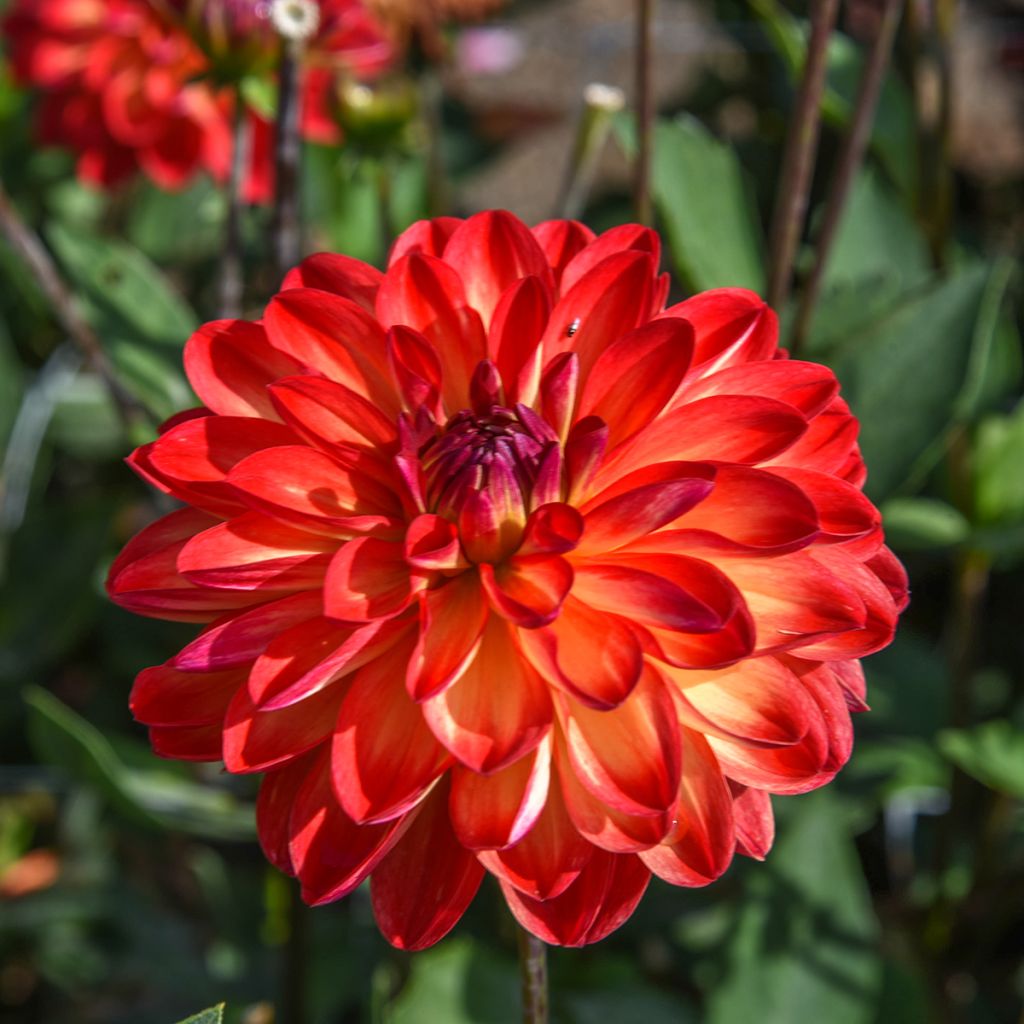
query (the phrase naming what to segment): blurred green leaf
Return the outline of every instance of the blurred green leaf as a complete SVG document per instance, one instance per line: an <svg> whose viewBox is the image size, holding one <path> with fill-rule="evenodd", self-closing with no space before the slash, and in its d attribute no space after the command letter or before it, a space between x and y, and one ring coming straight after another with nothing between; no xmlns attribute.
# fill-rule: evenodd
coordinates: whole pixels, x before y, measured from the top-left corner
<svg viewBox="0 0 1024 1024"><path fill-rule="evenodd" d="M987 274L986 266L966 265L950 277L913 293L869 326L833 342L825 352L812 348L815 358L824 358L838 374L844 394L861 423L860 444L869 469L867 492L877 500L899 489L926 456L933 460L942 454L936 446L953 420L954 404L960 393L971 349L975 325Z"/></svg>
<svg viewBox="0 0 1024 1024"><path fill-rule="evenodd" d="M843 776L849 780L869 783L878 796L884 801L901 790L948 789L950 782L949 766L938 753L933 743L918 739L901 737L875 741L859 742Z"/></svg>
<svg viewBox="0 0 1024 1024"><path fill-rule="evenodd" d="M251 74L242 78L238 85L243 101L264 119L272 122L276 116L277 106L277 84L271 76L264 74Z"/></svg>
<svg viewBox="0 0 1024 1024"><path fill-rule="evenodd" d="M149 183L140 183L137 197L130 208L126 229L127 239L152 259L161 263L190 264L217 254L222 244L226 205L222 190L209 178L201 176L184 191L169 192ZM177 340L180 345L188 335L183 334ZM187 223L187 230L181 229Z"/></svg>
<svg viewBox="0 0 1024 1024"><path fill-rule="evenodd" d="M465 939L454 939L417 955L412 961L410 978L392 1005L393 1024L436 1024L442 1020L446 1024L518 1024L521 1018L518 971L513 961L500 958Z"/></svg>
<svg viewBox="0 0 1024 1024"><path fill-rule="evenodd" d="M882 507L887 540L890 545L898 550L925 550L955 546L966 540L970 532L970 523L956 508L941 500L925 497L889 499Z"/></svg>
<svg viewBox="0 0 1024 1024"><path fill-rule="evenodd" d="M118 337L107 338L105 346L121 382L157 420L162 420L197 403L183 373L181 359L179 353Z"/></svg>
<svg viewBox="0 0 1024 1024"><path fill-rule="evenodd" d="M864 665L868 683L868 700L872 707L871 713L858 718L858 731L873 736L919 737L931 743L935 733L947 723L949 684L947 663L937 642L903 626L890 646L865 660Z"/></svg>
<svg viewBox="0 0 1024 1024"><path fill-rule="evenodd" d="M49 428L50 440L63 450L80 457L102 459L124 454L125 440L121 420L104 381L94 374L80 372L62 393L54 408Z"/></svg>
<svg viewBox="0 0 1024 1024"><path fill-rule="evenodd" d="M68 276L81 292L94 327L104 340L112 335L180 348L197 326L196 316L185 301L150 261L138 250L122 241L88 236L59 224L50 224L47 236Z"/></svg>
<svg viewBox="0 0 1024 1024"><path fill-rule="evenodd" d="M760 226L742 166L731 146L716 139L697 119L685 115L670 121L659 121L654 132L653 191L677 273L687 286L696 291L727 286L763 291L765 282L761 251Z"/></svg>
<svg viewBox="0 0 1024 1024"><path fill-rule="evenodd" d="M140 824L156 828L170 828L212 838L229 839L249 839L255 834L252 809L240 804L226 792L194 783L170 766L164 766L137 745L121 738L116 746L96 728L48 692L37 687L29 687L24 697L29 707L29 737L40 760L63 768L71 779L87 781L94 785L121 814Z"/></svg>
<svg viewBox="0 0 1024 1024"><path fill-rule="evenodd" d="M226 1005L222 1003L218 1005L202 1011L179 1022L179 1024L223 1024L223 1017L225 1006Z"/></svg>
<svg viewBox="0 0 1024 1024"><path fill-rule="evenodd" d="M975 511L977 520L981 525L1004 524L1019 524L1024 522L1024 400L1011 414L990 416L979 424L974 441L973 451L975 480Z"/></svg>
<svg viewBox="0 0 1024 1024"><path fill-rule="evenodd" d="M566 1016L572 1024L653 1024L693 1024L699 1019L693 1010L674 996L645 985L627 984L606 989L597 989L583 993L571 993L560 999L556 992L554 998L557 1005L566 1011Z"/></svg>
<svg viewBox="0 0 1024 1024"><path fill-rule="evenodd" d="M939 734L938 745L942 753L966 773L992 789L1019 798L1024 798L1024 732L1007 719L998 719L967 730L947 730Z"/></svg>
<svg viewBox="0 0 1024 1024"><path fill-rule="evenodd" d="M755 1020L762 1024L792 1024L796 1021L826 1021L830 1024L866 1024L873 1020L882 982L882 965L878 945L878 927L860 865L833 797L817 793L802 798L791 808L780 839L767 862L749 873L739 923L729 948L726 974L707 994L706 1024L732 1024Z"/></svg>

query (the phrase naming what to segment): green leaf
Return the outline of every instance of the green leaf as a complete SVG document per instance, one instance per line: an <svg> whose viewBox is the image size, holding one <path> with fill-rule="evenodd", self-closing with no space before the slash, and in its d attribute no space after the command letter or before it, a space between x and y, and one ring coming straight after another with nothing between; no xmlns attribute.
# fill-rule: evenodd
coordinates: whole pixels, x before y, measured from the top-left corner
<svg viewBox="0 0 1024 1024"><path fill-rule="evenodd" d="M842 383L843 393L861 422L860 444L869 469L868 493L877 500L898 490L926 459L931 463L942 454L941 439L953 421L955 404L961 389L972 346L975 324L987 275L985 265L966 265L952 276L913 293L867 327L832 342L824 352L818 344L810 347L813 355L830 363Z"/></svg>
<svg viewBox="0 0 1024 1024"><path fill-rule="evenodd" d="M1019 798L1024 798L1024 733L1008 720L1000 719L979 725L970 730L947 730L939 734L938 745L942 754L968 774L991 789Z"/></svg>
<svg viewBox="0 0 1024 1024"><path fill-rule="evenodd" d="M729 1024L755 1020L762 1024L792 1024L796 1021L826 1021L830 1024L868 1024L873 1020L882 980L882 966L878 946L878 925L855 851L833 798L821 792L794 801L784 830L768 861L749 872L739 923L728 951L726 973L707 994L706 1024Z"/></svg>
<svg viewBox="0 0 1024 1024"><path fill-rule="evenodd" d="M456 939L417 955L412 961L410 978L392 1005L392 1024L435 1024L440 1021L450 1024L517 1024L521 1020L518 972L513 961L497 957L466 940Z"/></svg>
<svg viewBox="0 0 1024 1024"><path fill-rule="evenodd" d="M216 1006L209 1008L191 1016L178 1024L223 1024L223 1017L225 1004L221 1003Z"/></svg>
<svg viewBox="0 0 1024 1024"><path fill-rule="evenodd" d="M970 523L956 508L940 500L926 497L893 498L882 506L882 510L888 544L899 550L925 550L955 546L966 540L970 532Z"/></svg>
<svg viewBox="0 0 1024 1024"><path fill-rule="evenodd" d="M1024 523L1024 400L1011 414L991 416L979 423L974 443L975 512L978 523L985 526Z"/></svg>
<svg viewBox="0 0 1024 1024"><path fill-rule="evenodd" d="M245 104L250 107L265 120L272 121L276 120L278 92L277 83L268 75L251 74L242 78L239 84L239 91Z"/></svg>
<svg viewBox="0 0 1024 1024"><path fill-rule="evenodd" d="M215 256L222 247L226 205L223 191L207 177L199 177L190 187L180 192L167 192L151 184L140 184L138 197L132 205L126 227L127 238L151 259L167 264L186 265ZM182 225L187 223L189 230L182 230Z"/></svg>
<svg viewBox="0 0 1024 1024"><path fill-rule="evenodd" d="M725 286L742 287L761 292L765 284L759 222L745 173L732 147L716 139L697 119L686 115L657 122L654 129L652 179L654 196L678 277L693 291ZM629 117L616 117L614 124L620 142L627 154L635 151L635 129Z"/></svg>
<svg viewBox="0 0 1024 1024"><path fill-rule="evenodd" d="M196 784L174 767L161 764L136 743L121 739L117 746L95 727L48 692L37 687L29 687L24 694L29 708L29 736L39 760L62 767L72 779L89 782L99 790L119 813L139 824L158 829L171 828L211 838L228 839L249 839L255 834L252 809L241 804L226 792Z"/></svg>
<svg viewBox="0 0 1024 1024"><path fill-rule="evenodd" d="M125 454L125 439L121 421L106 383L96 375L80 372L62 393L54 409L49 428L49 439L60 448L79 457L90 459L103 459Z"/></svg>
<svg viewBox="0 0 1024 1024"><path fill-rule="evenodd" d="M591 990L584 993L570 993L561 998L555 995L555 1004L564 1007L572 1024L605 1024L610 1021L620 1024L696 1024L698 1018L693 1010L674 996L643 984L626 984L612 988Z"/></svg>
<svg viewBox="0 0 1024 1024"><path fill-rule="evenodd" d="M180 348L197 326L196 315L152 263L140 251L121 241L89 236L53 223L47 231L47 236L67 274L83 296L92 325L104 339L111 335Z"/></svg>

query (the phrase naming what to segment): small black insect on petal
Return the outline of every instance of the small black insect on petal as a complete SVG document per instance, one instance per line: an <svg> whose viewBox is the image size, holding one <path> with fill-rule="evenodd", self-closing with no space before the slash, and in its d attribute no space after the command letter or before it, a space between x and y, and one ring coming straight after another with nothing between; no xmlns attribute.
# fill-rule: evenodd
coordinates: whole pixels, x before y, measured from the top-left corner
<svg viewBox="0 0 1024 1024"><path fill-rule="evenodd" d="M577 332L581 325L581 318L577 317L567 326L567 337L572 338Z"/></svg>

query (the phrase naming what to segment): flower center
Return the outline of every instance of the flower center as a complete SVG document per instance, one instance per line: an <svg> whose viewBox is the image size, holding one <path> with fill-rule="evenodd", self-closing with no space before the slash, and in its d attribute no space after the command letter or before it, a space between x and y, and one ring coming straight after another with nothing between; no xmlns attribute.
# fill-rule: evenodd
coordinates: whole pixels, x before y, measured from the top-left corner
<svg viewBox="0 0 1024 1024"><path fill-rule="evenodd" d="M525 515L526 506L543 457L551 445L557 445L557 438L547 425L528 409L521 407L515 410L494 404L484 411L464 409L452 416L441 434L427 441L418 452L426 478L428 504L439 512L455 518L472 492L485 492L503 512L521 520Z"/></svg>

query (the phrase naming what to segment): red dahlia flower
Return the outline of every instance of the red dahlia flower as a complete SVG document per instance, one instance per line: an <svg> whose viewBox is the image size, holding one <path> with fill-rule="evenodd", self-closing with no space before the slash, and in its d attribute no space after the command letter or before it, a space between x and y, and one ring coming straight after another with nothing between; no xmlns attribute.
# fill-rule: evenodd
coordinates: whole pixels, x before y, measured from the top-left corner
<svg viewBox="0 0 1024 1024"><path fill-rule="evenodd" d="M178 189L203 170L219 181L227 180L231 167L233 94L215 83L220 61L243 63L273 49L274 33L252 30L253 21L265 21L268 4L253 0L196 0L16 0L3 25L16 78L44 91L38 122L42 142L69 147L78 154L78 176L83 182L112 187L140 170L162 188ZM303 134L316 142L337 141L337 129L328 111L332 69L341 63L360 75L382 69L391 58L391 48L359 0L320 0L320 30L308 49L310 65L304 88ZM254 136L247 199L264 202L270 195L271 167L270 125L251 110L248 118Z"/></svg>
<svg viewBox="0 0 1024 1024"><path fill-rule="evenodd" d="M419 949L443 937L468 906L485 871L495 875L518 921L548 943L594 943L627 920L653 874L677 886L702 886L724 873L735 851L762 859L773 840L770 794L802 793L830 781L852 750L850 711L865 709L860 657L887 645L906 600L905 573L884 545L877 511L859 490L865 477L853 419L828 368L787 358L777 347L776 317L755 294L733 288L708 292L666 309L657 235L633 224L598 235L570 220L528 227L506 212L415 224L398 239L385 274L342 255L317 254L290 273L260 322L222 321L204 326L187 342L185 368L205 407L177 418L129 461L145 479L187 504L133 538L111 569L108 589L119 604L143 615L209 624L181 653L138 676L130 703L161 756L223 761L230 772L265 772L257 807L261 844L273 864L299 878L307 902L339 899L369 877L377 922L392 944Z"/></svg>

